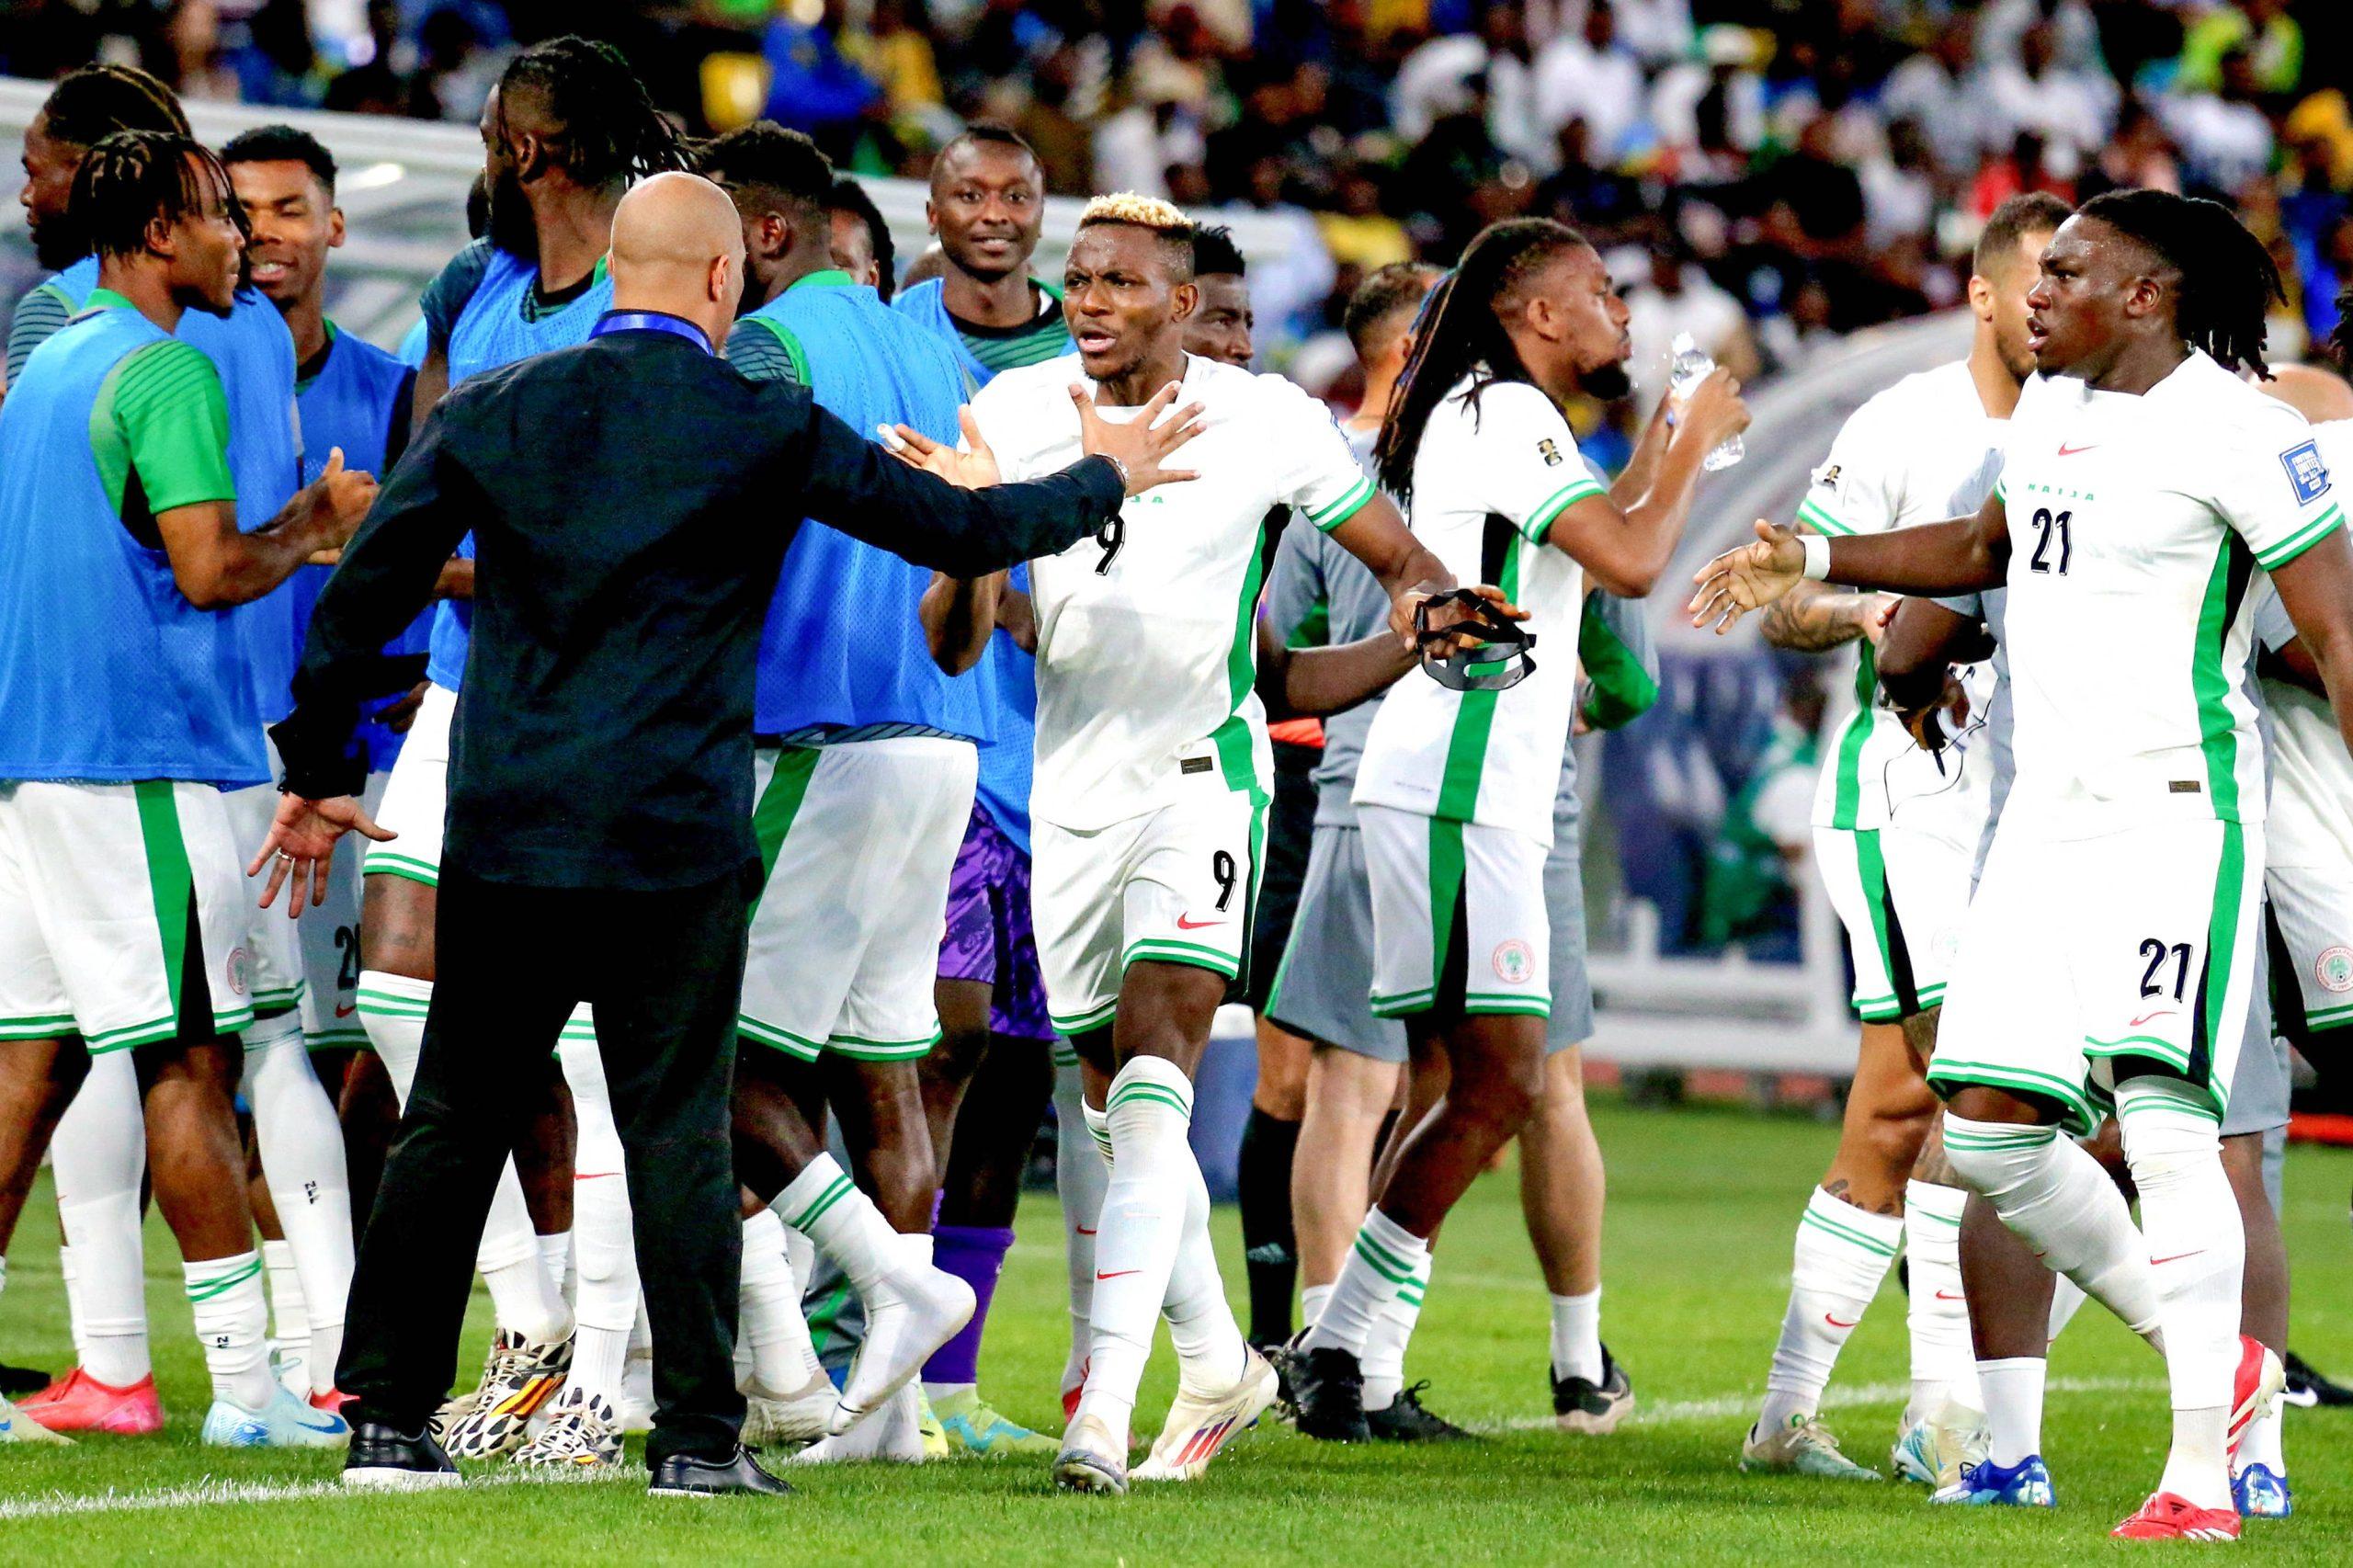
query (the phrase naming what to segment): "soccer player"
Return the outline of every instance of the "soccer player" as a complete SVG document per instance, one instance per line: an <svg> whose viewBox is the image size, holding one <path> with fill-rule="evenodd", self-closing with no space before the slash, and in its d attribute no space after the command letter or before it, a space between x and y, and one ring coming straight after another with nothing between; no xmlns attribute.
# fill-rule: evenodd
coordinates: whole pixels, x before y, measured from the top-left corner
<svg viewBox="0 0 2353 1568"><path fill-rule="evenodd" d="M907 283L892 302L932 330L954 336L977 388L1004 369L1044 362L1069 353L1072 343L1057 288L1028 272L1044 222L1045 183L1042 168L1029 144L1010 130L983 122L970 127L945 145L933 164L926 211L938 240L943 271L937 279Z"/></svg>
<svg viewBox="0 0 2353 1568"><path fill-rule="evenodd" d="M1937 1105L1923 1078L1989 804L1986 757L1965 743L1926 753L1878 701L1873 655L1887 601L1806 584L1767 612L1762 635L1777 647L1818 653L1859 642L1855 708L1827 744L1813 812L1815 858L1847 936L1863 1034L1837 1151L1797 1224L1792 1285L1760 1411L1742 1442L1742 1468L1869 1481L1879 1473L1848 1459L1814 1415L1834 1363L1901 1248L1909 1251L1913 1387L1890 1458L1904 1478L1942 1486L1984 1452L1957 1245L1965 1199L1932 1135ZM1969 290L1974 336L1967 358L1904 379L1868 401L1846 422L1798 512L1801 526L1825 536L1879 532L1970 508L1984 498L1973 492L2034 364L2026 344L2026 300L2042 248L2071 210L2054 196L2034 192L2004 201L1979 233ZM1968 676L1973 711L1984 712L1990 676Z"/></svg>
<svg viewBox="0 0 2353 1568"><path fill-rule="evenodd" d="M1411 676L1385 696L1366 740L1354 794L1370 886L1375 941L1372 1010L1443 1049L1450 1077L1443 1099L1404 1142L1314 1324L1296 1341L1291 1373L1300 1431L1323 1439L1366 1439L1362 1360L1378 1321L1427 1267L1429 1239L1472 1177L1529 1119L1543 1092L1551 962L1543 874L1575 700L1572 665L1543 660L1508 689L1461 689ZM1490 582L1529 612L1535 635L1574 643L1587 571L1600 586L1634 597L1646 594L1679 537L1704 453L1747 422L1729 374L1717 373L1693 393L1641 500L1622 510L1583 467L1560 404L1571 394L1625 395L1626 312L1594 249L1565 225L1536 219L1490 226L1435 294L1375 451L1383 485L1410 506L1416 533L1456 574Z"/></svg>
<svg viewBox="0 0 2353 1568"><path fill-rule="evenodd" d="M887 305L895 292L895 251L889 227L862 185L852 176L837 173L828 199L829 249L833 264L859 283L875 289L879 299Z"/></svg>
<svg viewBox="0 0 2353 1568"><path fill-rule="evenodd" d="M53 1390L46 1418L70 1425L149 1430L161 1413L148 1385L137 1219L143 1152L133 1089L120 1062L97 1067L97 1088L67 1115L57 1174L71 1252L85 1340L106 1339L97 1355L119 1379L69 1377ZM344 1185L343 1157L333 1110L308 1062L296 1007L303 988L299 947L280 923L262 920L249 903L247 933L238 948L248 956L255 1022L242 1033L256 1132L270 1178L288 1194L331 1193ZM240 286L225 321L200 311L186 315L179 335L211 358L230 405L230 445L240 499L252 517L273 515L299 487L292 342L276 311L257 291ZM219 645L221 682L242 689L256 727L286 710L295 590L285 586L239 604L222 619L237 636ZM58 89L71 100L28 131L28 163L36 167L109 122L133 119L167 131L179 113L168 92L142 74L107 69L81 74ZM12 348L28 355L98 287L99 260L87 254L38 286L11 324ZM348 1274L348 1224L333 1225L334 1199L297 1221L294 1250L324 1295ZM40 246L56 254L88 247L71 209L49 206L63 194L53 182L32 181L22 197ZM227 803L233 824L251 825L273 808L267 784L233 793Z"/></svg>
<svg viewBox="0 0 2353 1568"><path fill-rule="evenodd" d="M222 791L267 782L248 686L222 678L250 635L230 610L275 591L315 551L339 546L372 501L373 481L331 457L323 474L258 528L239 529L229 400L210 353L173 335L191 312L225 319L235 302L243 244L227 177L210 153L183 135L129 131L102 139L77 168L68 208L99 260L85 310L28 357L0 415L0 619L18 630L0 641L0 973L9 977L0 1006L8 1115L0 1124L0 1246L5 1246L51 1131L94 1054L133 1053L158 1202L183 1247L188 1291L215 1390L202 1440L222 1446L340 1446L348 1427L276 1383L267 1364L263 1292L233 1113L243 1030L254 1016L245 903ZM0 1425L20 1441L36 1429L0 1409Z"/></svg>
<svg viewBox="0 0 2353 1568"><path fill-rule="evenodd" d="M1275 776L1253 937L1248 999L1256 1019L1257 1069L1238 1160L1239 1201L1249 1303L1248 1338L1264 1355L1283 1346L1291 1335L1291 1306L1299 1267L1290 1199L1292 1161L1302 1109L1309 1042L1273 1025L1265 1014L1267 998L1293 923L1311 845L1318 793L1313 776L1324 745L1321 721L1313 716L1295 716L1268 724ZM1253 357L1253 320L1245 258L1223 225L1200 225L1194 231L1194 278L1201 301L1186 325L1185 351L1247 370ZM1290 534L1289 511L1271 514L1267 528L1272 551Z"/></svg>
<svg viewBox="0 0 2353 1568"><path fill-rule="evenodd" d="M2156 1491L2115 1533L2129 1539L2232 1539L2239 1533L2227 1462L2233 1434L2278 1388L2277 1358L2238 1334L2245 1235L2216 1136L2245 1018L2265 813L2260 744L2245 687L2253 569L2267 571L2330 692L2340 734L2353 736L2353 572L2328 472L2302 417L2235 378L2241 367L2261 371L2265 314L2279 281L2267 250L2218 204L2136 189L2096 197L2059 229L2029 300L2029 339L2040 370L2013 415L2000 481L1978 514L1870 538L1809 539L1760 524L1758 541L1711 562L1691 604L1695 623L1724 625L1806 576L1893 592L1950 594L2003 586L2017 767L1967 921L1929 1082L1946 1099L1946 1146L1956 1174L2053 1267L2165 1350L2174 1410L2173 1445ZM2059 1131L2088 1131L2112 1104L2141 1204L2140 1230L2097 1165Z"/></svg>
<svg viewBox="0 0 2353 1568"><path fill-rule="evenodd" d="M611 298L606 262L612 212L632 178L685 165L685 148L623 60L611 47L568 35L531 47L511 60L482 111L490 230L452 261L426 293L428 351L415 381L415 410L420 422L448 388L524 357L584 342ZM587 1423L619 1400L637 1295L621 1150L604 1092L590 1020L584 1010L565 1027L561 1053L581 1134L576 1156L562 1148L560 1099L535 1152L563 1205L542 1201L547 1233L536 1233L520 1183L502 1177L479 1258L499 1323L481 1383L443 1414L449 1451L471 1458L514 1452L529 1441L527 1423L573 1381L527 1459L562 1464L606 1447ZM402 1092L414 1074L434 983L433 918L455 697L464 671L471 607L455 596L437 605L425 695L383 798L383 824L400 836L370 846L365 861L359 1016ZM578 1317L560 1289L575 1238L560 1218L568 1207L575 1222L581 1287Z"/></svg>
<svg viewBox="0 0 2353 1568"><path fill-rule="evenodd" d="M1189 222L1162 200L1115 195L1086 207L1065 266L1063 302L1077 357L1002 373L973 401L973 422L1007 478L1055 468L1078 436L1072 399L1123 412L1145 406L1174 383L1207 412L1188 462L1201 476L1108 525L1098 539L1029 565L1038 641L1038 767L1032 797L1037 930L1054 1025L1110 1083L1104 1106L1086 1114L1112 1165L1096 1238L1089 1369L1053 1472L1060 1485L1090 1493L1125 1491L1129 1424L1157 1315L1166 1315L1180 1362L1179 1394L1139 1479L1190 1479L1275 1396L1274 1372L1245 1342L1224 1301L1208 1232L1207 1191L1187 1142L1191 1082L1215 1010L1243 970L1263 838L1267 758L1252 657L1265 516L1276 505L1294 506L1374 566L1404 621L1417 586L1451 585L1363 476L1327 414L1290 385L1185 354L1183 325L1196 307Z"/></svg>
<svg viewBox="0 0 2353 1568"><path fill-rule="evenodd" d="M1369 701L1326 719L1324 757L1316 773L1317 818L1305 892L1268 1013L1314 1042L1292 1195L1303 1225L1304 1317L1315 1321L1368 1206L1374 1155L1404 1074L1404 1029L1370 1013L1374 919L1351 795L1364 735L1377 709ZM1574 752L1565 752L1544 880L1552 925L1554 1009L1548 1022L1545 1096L1522 1133L1522 1205L1552 1299L1551 1383L1556 1420L1564 1431L1608 1432L1631 1406L1631 1384L1599 1340L1598 1312L1602 1162L1583 1103L1579 1043L1590 1031L1590 984L1585 974L1584 907ZM1260 636L1261 687L1301 664L1299 648L1321 638L1344 646L1380 624L1372 578L1316 533L1288 533L1275 562ZM1344 318L1367 378L1364 403L1343 427L1367 464L1410 348L1413 324L1438 269L1404 263L1378 270L1359 289ZM1657 693L1645 630L1631 602L1600 595L1581 626L1580 655L1594 686L1581 715L1595 728L1620 725L1646 709ZM1426 1276L1391 1302L1366 1347L1362 1403L1374 1439L1413 1441L1460 1436L1460 1430L1427 1411L1404 1379L1404 1358L1428 1283ZM1634 496L1649 485L1639 463L1620 483ZM1411 669L1408 658L1393 663L1381 687ZM1660 445L1666 426L1656 420L1646 450Z"/></svg>
<svg viewBox="0 0 2353 1568"><path fill-rule="evenodd" d="M865 1340L827 1423L835 1437L871 1427L858 1442L820 1447L812 1460L865 1456L864 1443L915 1435L920 1391L909 1380L973 1315L974 1289L932 1263L931 1213L938 1180L916 1067L942 1037L932 990L950 873L972 812L977 742L990 736L993 702L986 677L952 679L936 665L914 609L932 574L820 525L804 527L787 553L765 628L756 710L755 824L768 878L754 914L741 1014L735 1091L740 1168L747 1184L843 1269L866 1305ZM808 138L765 122L725 135L701 153L702 169L728 191L745 222L749 312L728 337L729 360L754 379L798 381L856 430L908 425L942 442L955 430L963 379L952 348L831 265L831 165ZM790 1403L821 1376L801 1333L774 1370L756 1366L756 1397ZM759 1266L778 1276L774 1310L799 1312L780 1230L756 1213L745 1232ZM873 1197L849 1180L799 1107L829 1095ZM832 633L845 601L871 607L880 619L874 637L847 640Z"/></svg>

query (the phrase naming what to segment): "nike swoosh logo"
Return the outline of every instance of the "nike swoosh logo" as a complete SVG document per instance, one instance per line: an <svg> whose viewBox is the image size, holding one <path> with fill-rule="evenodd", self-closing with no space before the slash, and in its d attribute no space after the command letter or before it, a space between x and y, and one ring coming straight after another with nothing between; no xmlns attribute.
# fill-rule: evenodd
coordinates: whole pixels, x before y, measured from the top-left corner
<svg viewBox="0 0 2353 1568"><path fill-rule="evenodd" d="M1092 1236L1097 1233L1096 1229L1085 1227L1074 1227L1077 1233L1082 1235Z"/></svg>
<svg viewBox="0 0 2353 1568"><path fill-rule="evenodd" d="M1108 1280L1125 1276L1137 1274L1141 1272L1140 1268L1108 1272L1098 1271L1096 1275L1097 1280L1101 1281Z"/></svg>
<svg viewBox="0 0 2353 1568"><path fill-rule="evenodd" d="M1222 926L1228 923L1222 920L1194 921L1188 915L1180 915L1176 924L1180 930L1195 930Z"/></svg>
<svg viewBox="0 0 2353 1568"><path fill-rule="evenodd" d="M2128 1027L2139 1028L2154 1019L2174 1015L2176 1009L2162 1009L2132 1019Z"/></svg>
<svg viewBox="0 0 2353 1568"><path fill-rule="evenodd" d="M1965 1296L1961 1294L1951 1293L1938 1290L1934 1292L1934 1299L1938 1301L1965 1301Z"/></svg>
<svg viewBox="0 0 2353 1568"><path fill-rule="evenodd" d="M2082 446L2070 446L2063 443L2059 447L2057 455L2061 457L2075 455L2096 449L2097 443Z"/></svg>
<svg viewBox="0 0 2353 1568"><path fill-rule="evenodd" d="M625 1173L619 1171L611 1172L575 1173L575 1181L581 1181L622 1176Z"/></svg>
<svg viewBox="0 0 2353 1568"><path fill-rule="evenodd" d="M1826 1322L1835 1327L1845 1329L1850 1329L1859 1324L1860 1320L1855 1320L1851 1322L1841 1322L1826 1312L1824 1317Z"/></svg>
<svg viewBox="0 0 2353 1568"><path fill-rule="evenodd" d="M340 1018L348 1017L356 1012L356 1005L337 1005L334 1013L334 1017Z"/></svg>
<svg viewBox="0 0 2353 1568"><path fill-rule="evenodd" d="M2160 1258L2151 1258L2150 1263L2153 1267L2168 1263L2200 1256L2207 1249L2197 1249L2192 1251Z"/></svg>

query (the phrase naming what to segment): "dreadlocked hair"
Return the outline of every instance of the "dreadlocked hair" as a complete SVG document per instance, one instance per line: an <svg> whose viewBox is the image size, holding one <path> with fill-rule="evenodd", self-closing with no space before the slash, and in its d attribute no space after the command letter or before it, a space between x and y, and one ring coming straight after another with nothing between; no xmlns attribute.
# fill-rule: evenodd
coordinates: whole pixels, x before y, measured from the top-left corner
<svg viewBox="0 0 2353 1568"><path fill-rule="evenodd" d="M2335 302L2339 319L2329 338L2329 345L2340 366L2353 369L2353 288L2349 288L2337 296Z"/></svg>
<svg viewBox="0 0 2353 1568"><path fill-rule="evenodd" d="M1492 224L1473 238L1454 271L1438 283L1425 305L1391 411L1377 439L1375 460L1380 483L1403 503L1412 500L1414 460L1428 418L1442 398L1468 376L1472 381L1469 395L1474 403L1485 387L1496 381L1528 381L1531 380L1503 324L1502 311L1528 281L1563 254L1588 244L1574 229L1549 219L1518 219Z"/></svg>
<svg viewBox="0 0 2353 1568"><path fill-rule="evenodd" d="M2138 242L2174 273L2175 324L2182 339L2234 372L2250 369L2262 378L2270 375L2264 358L2268 307L2284 297L2279 272L2268 248L2221 203L2146 188L2108 192L2082 204L2078 216L2099 221Z"/></svg>
<svg viewBox="0 0 2353 1568"><path fill-rule="evenodd" d="M213 153L191 138L173 132L119 131L102 138L82 157L69 198L70 208L100 257L139 254L147 248L149 225L159 220L167 225L202 212L209 195L233 207L229 177Z"/></svg>
<svg viewBox="0 0 2353 1568"><path fill-rule="evenodd" d="M85 150L119 131L154 131L188 136L191 130L176 97L161 80L135 67L108 63L95 63L79 68L60 78L41 108L50 139Z"/></svg>
<svg viewBox="0 0 2353 1568"><path fill-rule="evenodd" d="M560 129L549 137L558 160L576 184L595 189L692 165L691 149L674 124L659 110L621 53L608 43L567 34L535 45L513 58L499 82L501 120L511 113L510 99L518 90L535 95L551 122Z"/></svg>

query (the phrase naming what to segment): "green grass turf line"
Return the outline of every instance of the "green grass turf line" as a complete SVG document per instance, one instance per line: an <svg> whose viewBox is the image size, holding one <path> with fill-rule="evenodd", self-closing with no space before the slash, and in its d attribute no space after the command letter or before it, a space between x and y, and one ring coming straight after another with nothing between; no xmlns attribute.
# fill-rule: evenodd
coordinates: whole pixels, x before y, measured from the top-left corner
<svg viewBox="0 0 2353 1568"><path fill-rule="evenodd" d="M73 1449L0 1447L0 1562L68 1564L162 1562L529 1565L553 1562L947 1565L1283 1563L1561 1562L2115 1562L2106 1531L2154 1485L2166 1426L2158 1361L2094 1306L2058 1345L2045 1437L2063 1506L2053 1515L1928 1508L1918 1488L1743 1477L1733 1468L1785 1301L1791 1234L1836 1133L1808 1120L1713 1110L1634 1111L1601 1101L1595 1118L1611 1173L1603 1332L1635 1381L1641 1413L1611 1438L1569 1438L1547 1427L1547 1309L1508 1173L1482 1178L1449 1225L1408 1368L1438 1412L1498 1432L1483 1444L1437 1449L1319 1447L1270 1426L1237 1440L1199 1482L1108 1500L1054 1495L1040 1460L1005 1460L789 1471L802 1494L782 1505L652 1503L630 1485L502 1485L426 1496L277 1495L277 1489L332 1480L332 1456L229 1453L197 1446L207 1387L168 1233L151 1220L147 1260L158 1376L172 1424L161 1439L90 1438ZM981 1358L983 1392L1012 1418L1054 1430L1067 1323L1058 1221L1051 1194L1029 1199ZM2295 1346L2327 1371L2353 1375L2353 1244L2343 1218L2353 1153L2297 1148L2289 1158L2286 1217L2296 1275ZM2341 1562L2353 1529L2353 1412L2290 1410L2286 1436L2299 1513L2293 1521L2251 1524L2233 1560ZM1884 1469L1907 1371L1903 1301L1893 1273L1843 1356L1825 1417L1857 1459ZM19 1227L0 1312L0 1354L16 1362L61 1367L69 1353L46 1179ZM1165 1344L1145 1381L1137 1425L1154 1434L1175 1381ZM1221 1264L1238 1304L1245 1277L1233 1210L1216 1214ZM210 1483L273 1499L156 1505L151 1494ZM73 1515L8 1516L62 1496L95 1500L108 1492L148 1499L139 1508L87 1501ZM460 1363L470 1381L489 1335L486 1299L477 1292Z"/></svg>

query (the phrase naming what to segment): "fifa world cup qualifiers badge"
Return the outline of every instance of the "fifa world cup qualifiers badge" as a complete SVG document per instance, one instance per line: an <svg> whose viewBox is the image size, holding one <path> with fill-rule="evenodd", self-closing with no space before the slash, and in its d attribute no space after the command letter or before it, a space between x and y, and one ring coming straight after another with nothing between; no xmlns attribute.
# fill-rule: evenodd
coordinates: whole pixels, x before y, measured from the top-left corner
<svg viewBox="0 0 2353 1568"><path fill-rule="evenodd" d="M2280 454L2280 460L2287 472L2300 505L2311 505L2330 489L2330 476L2315 441L2308 440Z"/></svg>

